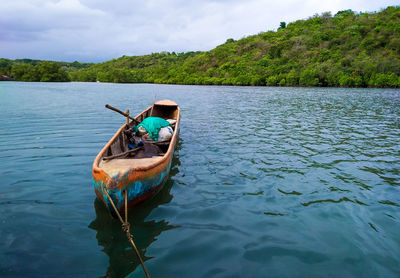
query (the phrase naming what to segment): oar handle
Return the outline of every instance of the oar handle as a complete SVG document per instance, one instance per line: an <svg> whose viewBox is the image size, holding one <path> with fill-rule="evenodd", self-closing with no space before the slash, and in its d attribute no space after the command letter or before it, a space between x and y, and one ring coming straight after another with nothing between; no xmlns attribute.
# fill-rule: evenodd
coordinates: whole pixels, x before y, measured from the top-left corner
<svg viewBox="0 0 400 278"><path fill-rule="evenodd" d="M141 123L139 121L133 118L127 114L116 108L108 104L106 104L105 107L109 109L119 113L124 116L127 117L137 123Z"/></svg>

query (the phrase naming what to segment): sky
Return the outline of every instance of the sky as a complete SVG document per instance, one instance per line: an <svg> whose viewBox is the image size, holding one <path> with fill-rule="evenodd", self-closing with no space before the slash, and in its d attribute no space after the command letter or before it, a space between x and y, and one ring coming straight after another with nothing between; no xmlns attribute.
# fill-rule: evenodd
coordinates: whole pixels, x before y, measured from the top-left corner
<svg viewBox="0 0 400 278"><path fill-rule="evenodd" d="M0 57L11 59L24 58L59 61L102 62L125 55L130 56L142 55L165 51L173 52L202 51L210 50L223 43L229 38L240 39L247 36L278 28L281 21L288 23L300 19L305 19L318 13L331 12L333 16L337 11L349 9L358 12L374 12L391 5L400 5L400 0L238 0L117 0L3 0L0 6Z"/></svg>

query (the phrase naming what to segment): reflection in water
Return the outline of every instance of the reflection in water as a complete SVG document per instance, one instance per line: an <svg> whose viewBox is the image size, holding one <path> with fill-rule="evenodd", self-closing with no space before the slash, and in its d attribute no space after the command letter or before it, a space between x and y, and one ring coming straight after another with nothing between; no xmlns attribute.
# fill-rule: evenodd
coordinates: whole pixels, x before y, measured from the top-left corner
<svg viewBox="0 0 400 278"><path fill-rule="evenodd" d="M103 251L109 256L109 265L104 277L124 277L135 270L140 264L140 263L135 253L132 249L128 241L126 236L122 230L120 221L111 217L108 211L102 202L96 198L94 202L94 206L96 213L96 218L90 223L89 228L98 231L96 236L99 245L104 246ZM171 188L174 183L173 176L179 172L178 167L180 164L178 151L182 145L178 142L171 166L170 176L162 190L153 198L131 209L128 214L128 220L131 225L131 232L133 235L135 243L144 261L151 259L151 257L145 257L146 250L150 245L164 231L171 229L177 228L177 226L170 225L166 220L156 221L152 220L146 221L147 216L156 208L160 205L169 203L173 197L170 193ZM151 275L151 269L149 271Z"/></svg>
<svg viewBox="0 0 400 278"><path fill-rule="evenodd" d="M152 277L326 277L400 277L400 90L329 88L183 86L140 84L66 83L0 83L0 131L0 159L2 163L0 193L0 277L123 277L145 277L143 272L117 220L111 218L101 203L94 201L89 169L94 157L124 119L99 108L110 102L121 108L132 102L133 109L147 107L153 100L154 90L162 98L172 99L181 105L182 113L179 158L175 163L166 188L154 198L130 211L133 236L145 259Z"/></svg>
<svg viewBox="0 0 400 278"><path fill-rule="evenodd" d="M303 206L308 206L314 204L320 203L324 203L328 202L333 203L350 202L360 204L358 205L363 205L367 206L368 205L356 199L354 201L346 197L344 197L337 200L329 199L323 200L319 200L311 201L306 203L302 203Z"/></svg>

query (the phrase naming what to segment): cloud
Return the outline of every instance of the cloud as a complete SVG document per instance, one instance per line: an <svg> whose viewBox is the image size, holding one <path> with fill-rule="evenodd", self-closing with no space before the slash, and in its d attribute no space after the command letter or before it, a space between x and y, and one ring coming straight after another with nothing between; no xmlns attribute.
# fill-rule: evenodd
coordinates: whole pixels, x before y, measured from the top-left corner
<svg viewBox="0 0 400 278"><path fill-rule="evenodd" d="M71 61L75 60L99 62L124 55L140 55L163 51L186 51L209 50L231 38L237 39L264 31L276 29L281 21L288 22L309 17L316 13L331 11L334 15L338 10L351 9L358 11L374 11L397 3L391 0L373 1L355 0L351 2L340 0L328 0L324 1L314 0L283 0L279 1L265 0L208 0L202 1L186 0L153 0L143 1L121 0L115 1L99 0L15 0L3 3L0 12L0 56L7 58L27 58Z"/></svg>

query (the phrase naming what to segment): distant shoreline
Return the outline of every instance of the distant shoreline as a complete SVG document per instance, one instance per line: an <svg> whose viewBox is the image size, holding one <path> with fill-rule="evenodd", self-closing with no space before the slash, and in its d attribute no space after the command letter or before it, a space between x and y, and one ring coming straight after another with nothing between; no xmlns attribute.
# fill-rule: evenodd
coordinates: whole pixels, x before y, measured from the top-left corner
<svg viewBox="0 0 400 278"><path fill-rule="evenodd" d="M15 81L14 78L4 75L0 75L0 81Z"/></svg>
<svg viewBox="0 0 400 278"><path fill-rule="evenodd" d="M233 86L309 87L368 88L400 88L400 28L394 28L400 24L400 6L390 6L377 12L359 13L349 10L338 11L334 16L328 12L314 15L307 19L288 23L282 22L276 31L268 31L236 40L230 38L224 43L208 51L192 51L179 53L171 52L162 52L139 56L124 56L95 64L75 62L71 63L23 59L9 60L0 58L0 74L14 76L16 81L80 81L85 82L130 83Z"/></svg>
<svg viewBox="0 0 400 278"><path fill-rule="evenodd" d="M121 85L144 84L162 85L179 86L199 86L206 87L204 86L223 87L255 87L260 88L264 87L289 88L339 88L362 89L395 89L400 90L400 88L396 87L378 87L374 86L364 87L358 87L352 86L354 87L344 86L322 86L300 85L235 85L223 84L225 85L219 84L181 84L177 83L173 84L169 83L157 83L135 82L130 82L132 83L126 82L121 83L111 82L104 82L82 81L57 81L41 82L29 81L7 80L0 80L0 82L4 81L5 82L10 82L33 83L80 83L103 84L117 84Z"/></svg>

